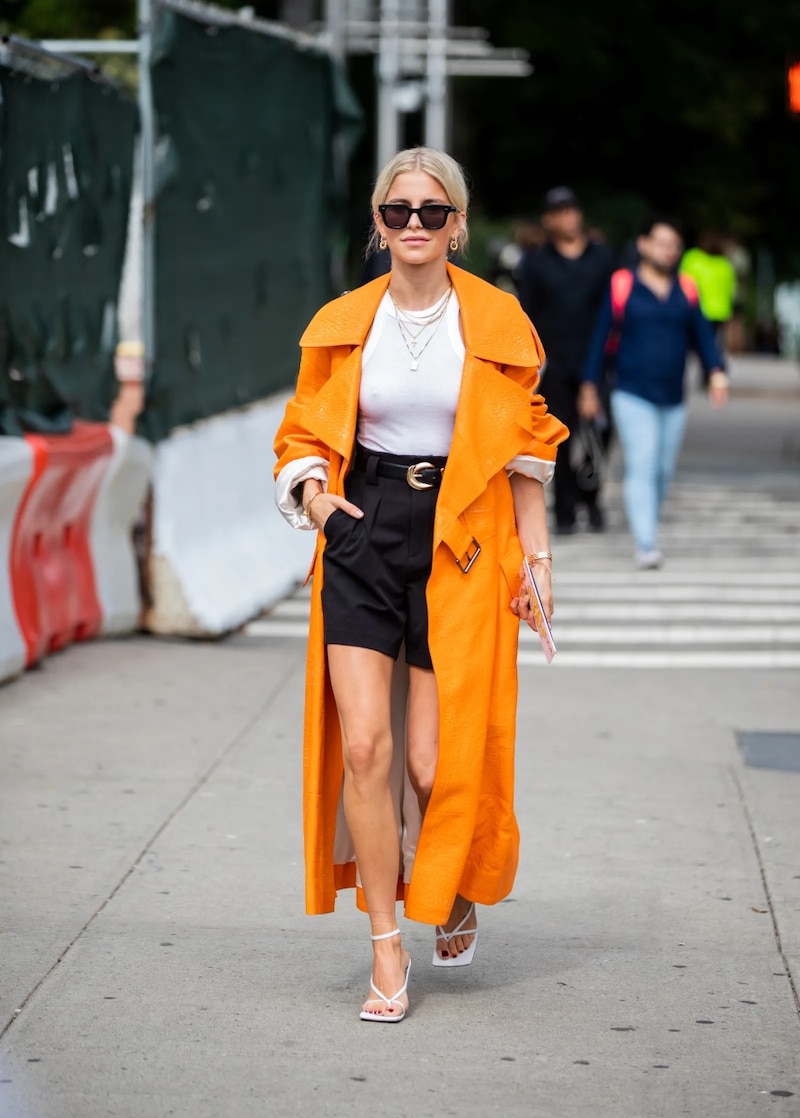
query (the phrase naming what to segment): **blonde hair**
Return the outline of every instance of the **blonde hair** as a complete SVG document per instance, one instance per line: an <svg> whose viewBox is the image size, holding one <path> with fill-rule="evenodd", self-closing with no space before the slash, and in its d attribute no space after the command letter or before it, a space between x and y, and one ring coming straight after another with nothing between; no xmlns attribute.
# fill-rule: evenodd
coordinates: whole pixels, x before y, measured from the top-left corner
<svg viewBox="0 0 800 1118"><path fill-rule="evenodd" d="M423 171L440 182L450 203L466 214L468 208L469 196L465 173L460 164L445 152L424 146L417 146L399 152L388 161L377 175L371 199L372 213L376 211L379 205L385 202L394 179L401 173L413 171ZM378 249L381 235L374 223L366 250L366 257ZM469 239L469 233L465 222L463 230L458 234L458 252L465 252Z"/></svg>

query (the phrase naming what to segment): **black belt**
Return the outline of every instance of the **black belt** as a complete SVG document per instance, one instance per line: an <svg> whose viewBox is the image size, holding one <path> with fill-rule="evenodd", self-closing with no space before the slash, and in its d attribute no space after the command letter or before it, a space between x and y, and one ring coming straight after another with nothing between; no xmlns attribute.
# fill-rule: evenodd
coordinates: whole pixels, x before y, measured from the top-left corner
<svg viewBox="0 0 800 1118"><path fill-rule="evenodd" d="M354 469L360 472L373 473L388 479L404 481L413 489L420 490L438 489L441 485L442 475L447 461L447 457L431 456L427 458L397 457L375 453L359 446L356 450Z"/></svg>

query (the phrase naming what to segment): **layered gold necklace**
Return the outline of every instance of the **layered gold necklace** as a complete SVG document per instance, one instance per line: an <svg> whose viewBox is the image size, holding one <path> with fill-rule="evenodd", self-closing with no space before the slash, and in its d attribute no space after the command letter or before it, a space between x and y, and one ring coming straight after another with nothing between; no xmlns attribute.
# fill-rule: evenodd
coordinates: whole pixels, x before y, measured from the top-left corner
<svg viewBox="0 0 800 1118"><path fill-rule="evenodd" d="M410 370L417 371L420 359L435 335L442 319L446 313L452 291L451 284L427 315L422 316L406 311L399 307L390 290L389 295L395 310L395 314L402 339L411 359ZM424 332L432 327L431 331L420 347L420 341ZM412 326L419 327L414 333Z"/></svg>

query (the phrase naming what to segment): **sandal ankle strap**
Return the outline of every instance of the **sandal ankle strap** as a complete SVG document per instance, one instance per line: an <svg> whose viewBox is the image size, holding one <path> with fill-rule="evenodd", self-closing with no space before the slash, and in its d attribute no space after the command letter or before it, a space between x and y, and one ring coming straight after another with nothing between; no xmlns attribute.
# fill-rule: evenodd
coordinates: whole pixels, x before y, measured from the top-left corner
<svg viewBox="0 0 800 1118"><path fill-rule="evenodd" d="M377 935L370 935L370 939L373 941L377 941L387 939L401 934L399 927L389 932Z"/></svg>

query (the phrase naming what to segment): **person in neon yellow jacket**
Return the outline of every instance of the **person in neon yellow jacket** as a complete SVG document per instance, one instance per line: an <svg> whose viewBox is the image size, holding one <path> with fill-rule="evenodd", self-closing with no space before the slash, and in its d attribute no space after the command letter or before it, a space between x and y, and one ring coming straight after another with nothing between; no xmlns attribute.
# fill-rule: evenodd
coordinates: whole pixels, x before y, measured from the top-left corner
<svg viewBox="0 0 800 1118"><path fill-rule="evenodd" d="M721 351L725 350L726 327L733 317L737 290L737 275L733 264L726 254L724 237L718 231L707 229L700 232L695 246L685 251L678 270L693 279L697 286L701 311L714 327L715 339Z"/></svg>

